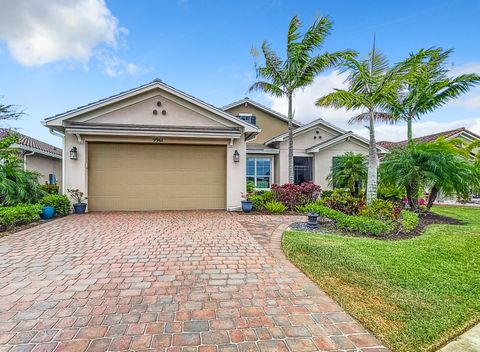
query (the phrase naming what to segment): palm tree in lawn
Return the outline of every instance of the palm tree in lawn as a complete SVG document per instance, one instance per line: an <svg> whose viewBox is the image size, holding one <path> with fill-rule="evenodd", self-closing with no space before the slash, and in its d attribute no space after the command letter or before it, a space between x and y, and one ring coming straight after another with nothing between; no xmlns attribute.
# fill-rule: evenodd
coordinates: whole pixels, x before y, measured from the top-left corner
<svg viewBox="0 0 480 352"><path fill-rule="evenodd" d="M418 145L415 141L402 148L395 149L385 157L380 168L380 176L382 183L398 187L406 187L408 204L412 210L418 210L418 190L426 189L430 194L426 209L430 210L439 193L463 195L469 194L473 188L478 187L479 180L478 173L473 163L467 159L465 151L457 147L457 141L447 141L443 138L436 141Z"/></svg>
<svg viewBox="0 0 480 352"><path fill-rule="evenodd" d="M264 66L256 66L257 81L250 87L248 91L261 91L276 97L287 98L288 102L288 125L289 135L288 158L289 165L288 169L289 183L294 183L293 162L293 121L294 117L293 102L295 92L311 84L317 74L329 68L336 67L345 59L357 55L354 51L348 50L329 53L315 54L331 31L332 23L328 17L319 17L302 36L301 29L302 23L295 15L290 22L287 35L286 56L284 60L274 52L268 42L264 41L261 47L265 62ZM252 49L254 56L257 56L256 51Z"/></svg>
<svg viewBox="0 0 480 352"><path fill-rule="evenodd" d="M350 72L347 81L349 85L347 90L339 89L318 99L316 105L322 107L347 108L347 111L354 110L362 110L366 111L350 119L350 123L368 121L369 138L368 174L366 195L367 203L371 203L377 196L377 185L378 157L374 126L376 121L390 121L394 118L388 113L387 109L389 102L395 98L399 83L398 78L402 76L405 72L405 67L401 66L390 69L386 57L377 51L375 46L367 58L359 60L352 57L347 59L343 64L343 72Z"/></svg>
<svg viewBox="0 0 480 352"><path fill-rule="evenodd" d="M358 197L361 189L363 189L366 183L368 171L367 166L367 160L365 155L358 153L349 152L337 157L332 165L331 172L327 178L330 184L341 188L345 187L350 189L352 196Z"/></svg>
<svg viewBox="0 0 480 352"><path fill-rule="evenodd" d="M402 82L397 92L397 96L395 100L390 100L391 104L388 108L389 112L397 118L407 123L407 138L410 144L413 139L412 125L414 120L418 120L421 116L431 112L444 105L448 102L469 91L469 89L480 82L480 75L474 74L464 74L456 76L450 75L447 66L447 62L452 50L444 50L440 48L435 48L431 49L422 49L396 65L401 70L407 69L404 75L400 78Z"/></svg>

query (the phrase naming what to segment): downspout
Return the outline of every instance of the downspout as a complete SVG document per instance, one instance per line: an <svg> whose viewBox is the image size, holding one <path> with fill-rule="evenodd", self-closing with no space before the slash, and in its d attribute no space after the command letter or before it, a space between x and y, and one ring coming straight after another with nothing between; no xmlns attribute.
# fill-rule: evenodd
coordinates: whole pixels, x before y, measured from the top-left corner
<svg viewBox="0 0 480 352"><path fill-rule="evenodd" d="M33 152L28 153L24 153L23 156L23 170L26 171L27 171L27 156L31 156L35 154L35 152L31 151Z"/></svg>
<svg viewBox="0 0 480 352"><path fill-rule="evenodd" d="M52 135L63 138L62 139L62 186L61 194L65 195L66 194L65 189L65 135L61 133L50 128L49 130Z"/></svg>

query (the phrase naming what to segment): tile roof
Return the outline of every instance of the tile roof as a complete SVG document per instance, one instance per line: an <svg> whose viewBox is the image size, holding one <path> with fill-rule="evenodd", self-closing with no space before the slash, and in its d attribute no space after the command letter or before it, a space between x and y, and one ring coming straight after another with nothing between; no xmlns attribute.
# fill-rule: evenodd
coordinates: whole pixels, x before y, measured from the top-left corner
<svg viewBox="0 0 480 352"><path fill-rule="evenodd" d="M16 144L19 148L26 147L26 149L41 153L52 154L58 157L62 158L62 149L49 144L28 136L24 135L20 133L16 132L19 138Z"/></svg>
<svg viewBox="0 0 480 352"><path fill-rule="evenodd" d="M440 132L415 138L413 140L420 144L434 141L441 137L447 138L455 136L460 133L465 132L480 139L480 136L479 136L463 127L456 129L445 131ZM381 141L377 143L383 147L390 150L396 148L402 147L407 145L408 141L404 140L399 142Z"/></svg>

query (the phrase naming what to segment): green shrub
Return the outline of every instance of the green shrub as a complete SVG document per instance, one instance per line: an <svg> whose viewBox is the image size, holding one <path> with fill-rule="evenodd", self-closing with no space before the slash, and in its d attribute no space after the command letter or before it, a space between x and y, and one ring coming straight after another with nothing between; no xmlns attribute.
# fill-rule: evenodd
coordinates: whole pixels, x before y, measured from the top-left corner
<svg viewBox="0 0 480 352"><path fill-rule="evenodd" d="M250 181L249 180L246 184L246 191L247 193L251 193L255 191L255 186L254 182Z"/></svg>
<svg viewBox="0 0 480 352"><path fill-rule="evenodd" d="M59 194L59 187L58 185L50 184L44 184L39 187L47 194Z"/></svg>
<svg viewBox="0 0 480 352"><path fill-rule="evenodd" d="M393 186L387 185L380 185L378 188L378 197L381 199L387 200L391 201L395 203L402 203L403 199L406 197L406 193L404 187Z"/></svg>
<svg viewBox="0 0 480 352"><path fill-rule="evenodd" d="M269 202L273 200L273 196L272 192L268 191L255 191L253 195L250 197L250 201L252 201L254 210L258 211L262 211L265 207L265 203Z"/></svg>
<svg viewBox="0 0 480 352"><path fill-rule="evenodd" d="M332 209L337 210L349 215L355 215L359 214L362 209L365 205L363 199L354 197L347 191L339 189L335 189L330 195L322 198L317 202L328 207Z"/></svg>
<svg viewBox="0 0 480 352"><path fill-rule="evenodd" d="M19 158L12 158L14 159L0 163L0 201L3 206L14 206L18 204L33 204L38 203L39 199L44 195L44 191L40 187L38 182L39 172L24 171L22 163Z"/></svg>
<svg viewBox="0 0 480 352"><path fill-rule="evenodd" d="M263 210L264 206L264 201L262 195L258 194L253 194L249 199L253 204L253 209L257 211L259 211Z"/></svg>
<svg viewBox="0 0 480 352"><path fill-rule="evenodd" d="M379 220L386 221L390 220L393 221L397 220L400 214L401 208L397 207L393 202L379 199L375 199L370 204L366 206L361 210L360 215Z"/></svg>
<svg viewBox="0 0 480 352"><path fill-rule="evenodd" d="M269 212L274 213L278 213L285 212L287 209L287 207L283 204L277 201L271 200L273 201L266 202L264 205L265 209Z"/></svg>
<svg viewBox="0 0 480 352"><path fill-rule="evenodd" d="M404 210L402 210L400 214L400 218L399 219L401 228L406 232L409 232L413 230L417 227L419 222L419 218L418 214L415 213L410 211Z"/></svg>
<svg viewBox="0 0 480 352"><path fill-rule="evenodd" d="M42 198L41 203L44 206L52 206L55 208L56 214L63 216L63 215L67 215L70 213L71 205L69 200L67 196L63 195L53 194L48 194Z"/></svg>
<svg viewBox="0 0 480 352"><path fill-rule="evenodd" d="M0 207L0 229L4 231L10 228L18 225L27 224L36 221L40 219L40 214L42 206L39 204L22 204L17 206L7 207Z"/></svg>
<svg viewBox="0 0 480 352"><path fill-rule="evenodd" d="M383 221L363 216L352 215L348 215L342 212L327 207L318 203L313 203L302 207L303 212L315 212L322 216L333 220L336 227L344 230L356 232L369 235L379 236L384 235L394 230L395 224L391 221Z"/></svg>

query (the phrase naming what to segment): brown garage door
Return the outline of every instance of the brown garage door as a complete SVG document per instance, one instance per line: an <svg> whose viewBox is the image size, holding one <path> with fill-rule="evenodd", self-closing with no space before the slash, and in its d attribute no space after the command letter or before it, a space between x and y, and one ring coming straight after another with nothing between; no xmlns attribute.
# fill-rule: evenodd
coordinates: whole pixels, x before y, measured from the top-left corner
<svg viewBox="0 0 480 352"><path fill-rule="evenodd" d="M88 150L88 197L89 210L164 210L197 209L226 209L226 146L169 145L94 143L89 143Z"/></svg>

